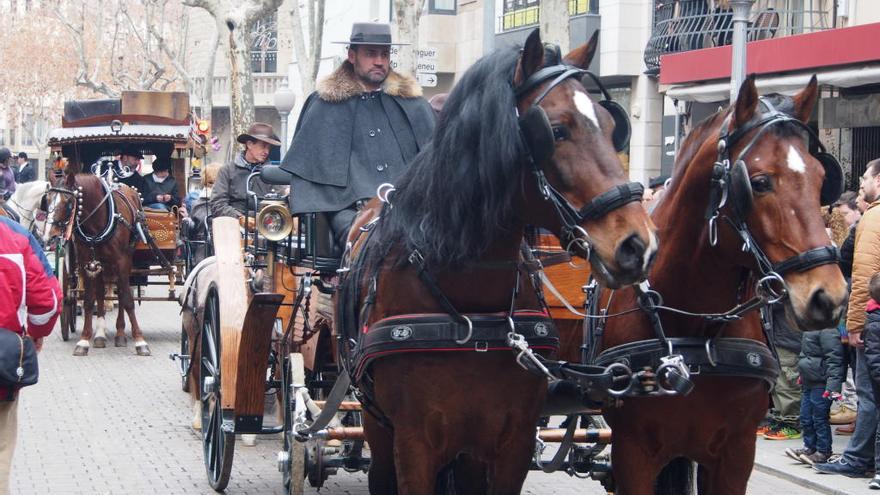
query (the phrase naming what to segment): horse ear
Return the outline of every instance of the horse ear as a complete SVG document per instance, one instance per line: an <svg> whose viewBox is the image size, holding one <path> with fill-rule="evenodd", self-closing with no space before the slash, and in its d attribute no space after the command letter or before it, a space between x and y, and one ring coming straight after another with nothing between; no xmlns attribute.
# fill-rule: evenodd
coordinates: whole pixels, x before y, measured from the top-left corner
<svg viewBox="0 0 880 495"><path fill-rule="evenodd" d="M542 67L544 56L544 47L541 41L539 29L535 28L531 33L526 40L514 77L514 86L518 86L528 79L535 72Z"/></svg>
<svg viewBox="0 0 880 495"><path fill-rule="evenodd" d="M740 127L750 121L754 115L759 100L759 96L755 84L755 75L753 74L746 78L740 88L734 109L734 128Z"/></svg>
<svg viewBox="0 0 880 495"><path fill-rule="evenodd" d="M799 120L805 123L809 121L818 98L818 89L817 76L814 74L806 87L793 97L794 111L794 116Z"/></svg>
<svg viewBox="0 0 880 495"><path fill-rule="evenodd" d="M599 31L596 30L589 41L583 45L574 49L567 54L563 59L564 63L580 68L584 70L588 70L597 50L599 35Z"/></svg>

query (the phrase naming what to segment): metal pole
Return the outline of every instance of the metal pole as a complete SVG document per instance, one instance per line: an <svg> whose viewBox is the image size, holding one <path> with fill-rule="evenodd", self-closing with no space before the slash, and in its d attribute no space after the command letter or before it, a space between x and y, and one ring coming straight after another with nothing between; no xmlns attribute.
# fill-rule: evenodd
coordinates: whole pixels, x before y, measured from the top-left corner
<svg viewBox="0 0 880 495"><path fill-rule="evenodd" d="M731 104L735 103L739 89L746 77L746 49L748 20L752 6L755 0L730 0L730 5L733 11L732 18L733 27L732 50L732 59L730 97Z"/></svg>
<svg viewBox="0 0 880 495"><path fill-rule="evenodd" d="M282 138L280 150L280 155L283 160L286 153L288 146L288 138L287 133L289 112L282 112L280 116L281 118L281 138Z"/></svg>

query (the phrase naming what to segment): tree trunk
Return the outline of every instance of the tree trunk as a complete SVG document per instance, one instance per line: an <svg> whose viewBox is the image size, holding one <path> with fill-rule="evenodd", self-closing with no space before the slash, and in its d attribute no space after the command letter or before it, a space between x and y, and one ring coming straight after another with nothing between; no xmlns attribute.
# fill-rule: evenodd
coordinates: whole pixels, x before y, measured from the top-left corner
<svg viewBox="0 0 880 495"><path fill-rule="evenodd" d="M570 19L568 11L568 0L542 0L540 4L540 30L542 42L555 44L559 46L563 55L569 52L570 48L570 28L569 30Z"/></svg>
<svg viewBox="0 0 880 495"><path fill-rule="evenodd" d="M320 65L323 31L325 0L307 0L306 19L309 32L303 30L303 12L297 1L292 2L290 13L295 56L300 79L300 87L303 99L314 91L317 74Z"/></svg>
<svg viewBox="0 0 880 495"><path fill-rule="evenodd" d="M244 18L230 15L226 19L225 23L228 30L229 46L230 78L230 130L232 139L245 132L255 119L255 110L253 90L253 78L250 63L250 45L249 41L250 25Z"/></svg>
<svg viewBox="0 0 880 495"><path fill-rule="evenodd" d="M400 46L397 59L396 71L402 74L415 74L417 67L417 57L419 46L419 24L421 13L424 7L425 0L394 0L394 10L396 21L396 37L395 42L406 43L412 43L408 46Z"/></svg>
<svg viewBox="0 0 880 495"><path fill-rule="evenodd" d="M213 130L213 81L216 62L216 56L219 44L219 38L221 30L224 26L222 22L217 22L214 32L210 40L210 47L203 76L204 83L200 96L200 107L201 117L210 121L212 130ZM211 136L207 136L206 151L203 162L206 164L210 163L210 159L214 151L210 141Z"/></svg>

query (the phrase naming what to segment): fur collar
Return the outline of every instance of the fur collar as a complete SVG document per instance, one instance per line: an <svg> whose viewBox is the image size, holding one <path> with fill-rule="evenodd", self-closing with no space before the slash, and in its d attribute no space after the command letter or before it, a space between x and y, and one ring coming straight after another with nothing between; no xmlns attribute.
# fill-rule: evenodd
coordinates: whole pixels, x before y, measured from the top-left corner
<svg viewBox="0 0 880 495"><path fill-rule="evenodd" d="M365 91L363 87L356 78L352 64L346 60L340 67L317 84L317 91L320 98L326 101L336 103L341 102L355 96L359 95ZM422 89L414 78L396 72L392 70L382 85L382 89L387 95L404 98L414 98L422 96Z"/></svg>

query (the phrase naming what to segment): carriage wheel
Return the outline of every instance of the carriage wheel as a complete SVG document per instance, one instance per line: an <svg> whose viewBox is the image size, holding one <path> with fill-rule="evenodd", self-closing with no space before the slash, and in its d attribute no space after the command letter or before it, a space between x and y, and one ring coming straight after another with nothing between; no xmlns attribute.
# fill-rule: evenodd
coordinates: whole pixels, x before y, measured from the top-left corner
<svg viewBox="0 0 880 495"><path fill-rule="evenodd" d="M234 427L231 432L223 429L223 416L221 400L220 337L220 320L219 299L216 289L212 289L207 298L201 334L200 345L201 356L200 371L202 433L204 460L209 483L214 490L221 491L227 486L231 471L235 442Z"/></svg>
<svg viewBox="0 0 880 495"><path fill-rule="evenodd" d="M191 357L190 352L189 337L182 323L181 329L180 346L180 352L178 361L180 366L181 382L181 390L185 392L190 392L190 369Z"/></svg>
<svg viewBox="0 0 880 495"><path fill-rule="evenodd" d="M305 475L305 444L294 439L292 431L293 414L296 406L296 397L292 395L292 384L305 384L305 377L303 357L301 353L290 353L288 362L287 382L284 387L285 426L284 447L287 454L288 463L283 472L284 485L287 489L287 495L302 495L304 491Z"/></svg>
<svg viewBox="0 0 880 495"><path fill-rule="evenodd" d="M73 268L73 264L72 247L60 248L63 254L63 261L61 274L62 278L62 311L60 316L61 334L63 341L68 341L71 333L75 333L76 329L76 287L75 272Z"/></svg>

